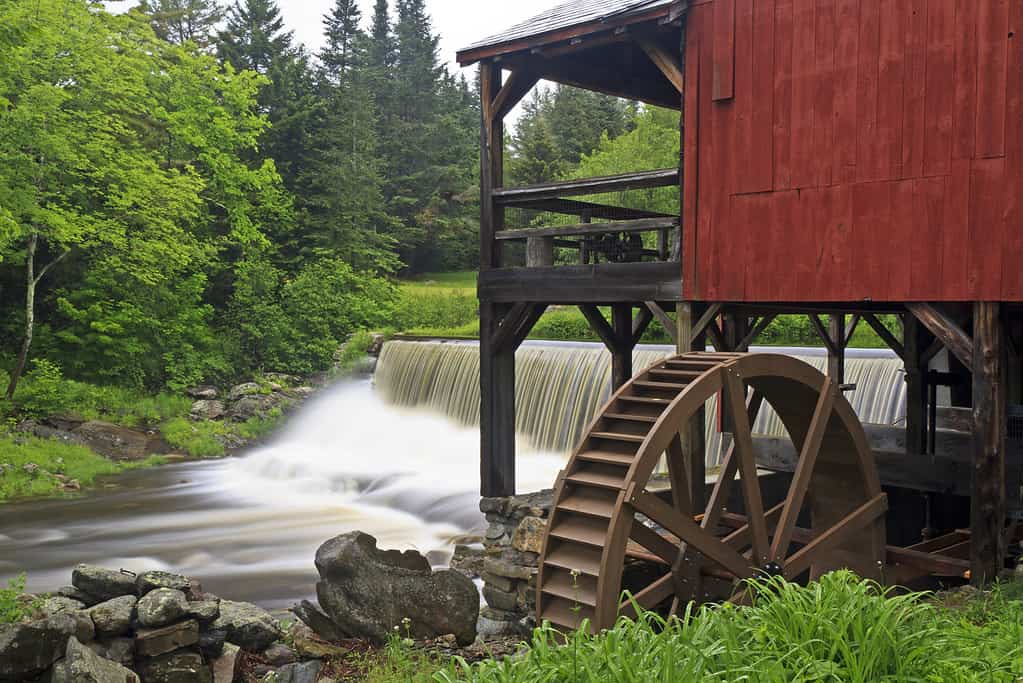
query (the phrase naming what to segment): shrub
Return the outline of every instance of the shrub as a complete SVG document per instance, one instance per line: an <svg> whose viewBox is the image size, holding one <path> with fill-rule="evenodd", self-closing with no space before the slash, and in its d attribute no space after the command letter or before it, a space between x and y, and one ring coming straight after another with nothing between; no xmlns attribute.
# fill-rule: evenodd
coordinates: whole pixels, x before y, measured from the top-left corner
<svg viewBox="0 0 1023 683"><path fill-rule="evenodd" d="M8 581L7 588L0 588L0 624L8 624L20 622L26 615L28 611L23 597L26 583L26 576L23 574Z"/></svg>
<svg viewBox="0 0 1023 683"><path fill-rule="evenodd" d="M444 289L436 287L413 285L406 285L401 288L392 323L399 330L407 331L418 328L457 328L477 320L479 315L479 307L475 291L470 289Z"/></svg>
<svg viewBox="0 0 1023 683"><path fill-rule="evenodd" d="M194 422L186 418L176 418L165 423L161 428L162 435L169 445L175 448L180 449L190 456L204 458L223 457L226 453L226 449L220 437L224 436L227 432L227 427L220 423L206 421L202 422Z"/></svg>

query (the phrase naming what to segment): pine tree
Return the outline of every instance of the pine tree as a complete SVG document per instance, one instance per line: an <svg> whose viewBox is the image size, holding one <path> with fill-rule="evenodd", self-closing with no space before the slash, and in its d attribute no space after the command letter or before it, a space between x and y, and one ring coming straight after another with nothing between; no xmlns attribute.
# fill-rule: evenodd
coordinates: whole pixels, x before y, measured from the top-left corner
<svg viewBox="0 0 1023 683"><path fill-rule="evenodd" d="M295 55L292 32L284 30L284 22L275 0L237 0L226 12L226 26L220 35L220 57L232 63L236 70L246 69L267 75L276 60Z"/></svg>
<svg viewBox="0 0 1023 683"><path fill-rule="evenodd" d="M364 42L364 37L360 30L361 13L357 0L336 0L335 5L330 14L324 16L324 24L326 44L319 54L319 58L325 73L329 79L340 87L344 84L346 75L356 67L354 58L357 51L364 48L356 43Z"/></svg>
<svg viewBox="0 0 1023 683"><path fill-rule="evenodd" d="M158 36L165 40L179 45L187 42L191 42L204 49L210 46L215 26L223 17L223 11L216 0L142 0L138 9L150 17L150 22Z"/></svg>
<svg viewBox="0 0 1023 683"><path fill-rule="evenodd" d="M372 20L368 57L369 66L379 69L388 69L394 65L394 51L389 4L388 0L376 0Z"/></svg>

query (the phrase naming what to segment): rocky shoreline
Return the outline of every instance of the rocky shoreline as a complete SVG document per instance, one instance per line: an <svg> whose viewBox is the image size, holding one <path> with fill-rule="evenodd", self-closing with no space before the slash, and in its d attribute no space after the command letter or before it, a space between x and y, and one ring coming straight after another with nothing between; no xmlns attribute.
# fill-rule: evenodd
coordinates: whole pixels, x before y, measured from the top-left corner
<svg viewBox="0 0 1023 683"><path fill-rule="evenodd" d="M514 652L518 638L481 637L480 596L472 580L456 570L433 570L422 554L378 549L376 539L359 531L329 539L317 552L315 560L320 579L315 588L319 600L295 605L291 618L279 618L254 604L233 601L205 592L197 579L157 570L137 574L118 569L80 565L72 572L70 584L44 596L21 596L21 618L11 624L0 625L0 682L76 683L123 682L160 683L231 683L238 681L329 683L338 680L331 676L358 666L372 649L395 641L445 657L459 656L471 661Z"/></svg>

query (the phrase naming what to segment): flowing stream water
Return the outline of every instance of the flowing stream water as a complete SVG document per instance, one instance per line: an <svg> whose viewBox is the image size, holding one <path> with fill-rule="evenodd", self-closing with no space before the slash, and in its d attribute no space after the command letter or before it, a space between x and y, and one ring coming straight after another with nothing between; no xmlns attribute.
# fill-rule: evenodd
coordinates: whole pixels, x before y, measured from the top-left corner
<svg viewBox="0 0 1023 683"><path fill-rule="evenodd" d="M164 569L199 577L212 592L278 609L313 594L316 577L313 561L316 547L332 536L358 529L378 537L381 547L421 550L438 566L448 562L455 538L479 528L478 350L473 344L391 342L385 346L375 380L341 383L305 405L269 444L228 460L187 463L123 474L81 497L0 506L0 582L25 571L31 591L52 590L68 582L73 565L83 562L133 570ZM518 490L529 491L550 487L568 452L609 391L609 365L606 353L596 345L529 343L520 351L518 369L519 433ZM897 360L882 353L865 353L848 361L849 381L860 384L852 399L866 422L896 423L904 411L904 385ZM671 352L662 346L637 351L637 370ZM768 413L758 421L757 432L770 433L777 429ZM821 367L825 359L808 355L808 361ZM712 428L711 465L717 437Z"/></svg>

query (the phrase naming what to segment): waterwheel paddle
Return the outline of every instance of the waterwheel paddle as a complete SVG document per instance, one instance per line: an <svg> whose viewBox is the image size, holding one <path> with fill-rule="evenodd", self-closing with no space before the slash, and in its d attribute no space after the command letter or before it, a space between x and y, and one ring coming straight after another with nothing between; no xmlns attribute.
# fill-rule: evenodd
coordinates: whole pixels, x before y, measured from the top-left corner
<svg viewBox="0 0 1023 683"><path fill-rule="evenodd" d="M594 632L612 626L618 615L631 612L631 603L621 601L626 588L644 609L675 610L689 602L742 597L742 580L767 573L801 581L844 566L878 579L885 548L884 520L887 504L861 423L836 384L802 361L782 355L689 353L655 364L618 391L600 412L556 484L555 503L546 532L538 577L537 616L563 629L575 629L587 618ZM703 514L692 509L680 432L709 400L718 395L733 439ZM787 492L777 502L766 497L755 457L751 426L764 401L774 408L791 438L795 462ZM736 485L741 488L742 514L725 509ZM668 479L653 474L664 457L667 462Z"/></svg>

